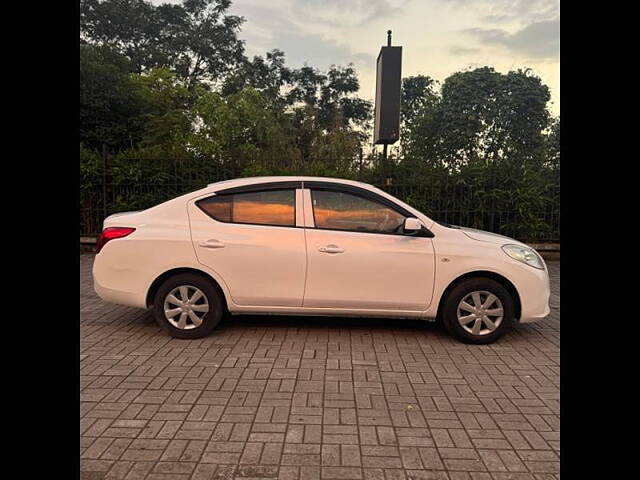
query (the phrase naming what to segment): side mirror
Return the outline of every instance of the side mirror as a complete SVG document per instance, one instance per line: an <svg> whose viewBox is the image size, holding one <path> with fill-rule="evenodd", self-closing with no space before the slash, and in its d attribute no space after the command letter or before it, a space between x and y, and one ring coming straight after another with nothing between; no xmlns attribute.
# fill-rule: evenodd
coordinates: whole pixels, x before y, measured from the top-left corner
<svg viewBox="0 0 640 480"><path fill-rule="evenodd" d="M434 236L433 232L432 232L424 226L420 220L414 217L405 218L403 233L410 236L424 237L433 238Z"/></svg>
<svg viewBox="0 0 640 480"><path fill-rule="evenodd" d="M417 218L409 217L405 219L404 226L404 232L408 234L416 233L416 232L420 231L423 227L422 223Z"/></svg>

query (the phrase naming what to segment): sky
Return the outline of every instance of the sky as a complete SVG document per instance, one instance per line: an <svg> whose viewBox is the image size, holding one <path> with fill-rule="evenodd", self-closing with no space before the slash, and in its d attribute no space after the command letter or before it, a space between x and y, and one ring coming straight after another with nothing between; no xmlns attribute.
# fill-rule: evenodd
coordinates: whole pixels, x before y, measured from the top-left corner
<svg viewBox="0 0 640 480"><path fill-rule="evenodd" d="M427 75L441 82L454 72L482 66L490 66L503 73L520 68L530 68L551 90L550 110L555 115L560 115L559 28L559 0L234 0L229 12L246 18L239 37L246 42L247 56L260 55L275 48L284 51L287 66L298 67L306 64L325 71L332 64L338 65L355 64L360 83L359 97L372 100L375 94L375 61L381 46L386 44L386 30L393 30L393 45L403 46L402 77L420 74ZM153 0L154 5L167 0ZM180 0L168 0L176 4Z"/></svg>

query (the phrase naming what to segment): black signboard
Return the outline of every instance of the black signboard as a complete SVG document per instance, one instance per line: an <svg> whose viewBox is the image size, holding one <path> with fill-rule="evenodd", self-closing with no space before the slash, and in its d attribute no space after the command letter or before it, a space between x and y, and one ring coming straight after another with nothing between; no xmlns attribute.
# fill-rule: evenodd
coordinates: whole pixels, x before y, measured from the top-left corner
<svg viewBox="0 0 640 480"><path fill-rule="evenodd" d="M400 121L401 77L402 46L383 46L378 56L377 63L375 110L374 144L393 144L399 139Z"/></svg>

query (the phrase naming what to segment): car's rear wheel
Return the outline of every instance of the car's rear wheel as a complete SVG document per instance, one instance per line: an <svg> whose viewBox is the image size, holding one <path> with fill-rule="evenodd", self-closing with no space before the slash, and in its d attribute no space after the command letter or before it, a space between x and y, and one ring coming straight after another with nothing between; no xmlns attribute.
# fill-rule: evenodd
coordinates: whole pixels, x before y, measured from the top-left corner
<svg viewBox="0 0 640 480"><path fill-rule="evenodd" d="M491 343L505 334L512 326L514 322L514 302L512 297L502 284L492 279L479 277L464 280L454 287L448 295L443 306L443 322L448 332L465 343L482 344Z"/></svg>
<svg viewBox="0 0 640 480"><path fill-rule="evenodd" d="M224 312L224 302L220 293L210 280L200 275L188 273L183 273L171 277L164 282L157 291L154 300L155 317L158 323L174 337L189 339L200 338L206 336L219 324Z"/></svg>

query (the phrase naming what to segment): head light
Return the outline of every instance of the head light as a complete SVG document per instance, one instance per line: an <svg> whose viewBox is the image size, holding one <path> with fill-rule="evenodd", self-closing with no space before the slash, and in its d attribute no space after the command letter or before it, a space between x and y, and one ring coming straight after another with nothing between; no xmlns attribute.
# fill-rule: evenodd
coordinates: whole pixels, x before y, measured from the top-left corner
<svg viewBox="0 0 640 480"><path fill-rule="evenodd" d="M541 269L545 268L543 260L534 249L524 246L513 244L502 245L502 250L510 257L535 268Z"/></svg>

